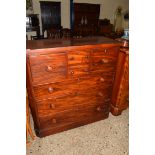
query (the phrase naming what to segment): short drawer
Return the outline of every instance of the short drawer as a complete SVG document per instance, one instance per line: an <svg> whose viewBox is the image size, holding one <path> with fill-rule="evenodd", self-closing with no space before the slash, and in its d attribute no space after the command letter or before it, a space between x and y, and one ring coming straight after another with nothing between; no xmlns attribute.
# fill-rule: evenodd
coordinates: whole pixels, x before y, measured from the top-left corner
<svg viewBox="0 0 155 155"><path fill-rule="evenodd" d="M50 116L44 117L40 117L40 128L43 130L47 130L47 129L60 127L66 126L73 123L86 121L90 120L94 120L94 118L98 118L102 119L106 117L108 117L109 113L109 104L101 105L103 104L94 104L92 105L80 105L74 106L74 109L62 112L58 114L54 114Z"/></svg>
<svg viewBox="0 0 155 155"><path fill-rule="evenodd" d="M69 78L70 77L78 77L89 76L90 74L90 65L88 64L84 64L86 65L79 65L73 66L69 66L68 71Z"/></svg>
<svg viewBox="0 0 155 155"><path fill-rule="evenodd" d="M78 83L77 85L75 80L66 80L64 81L63 81L55 83L47 84L38 86L34 86L33 88L34 92L34 95L37 100L41 100L55 97L56 98L57 98L70 95L75 94L73 93L77 92L78 88Z"/></svg>
<svg viewBox="0 0 155 155"><path fill-rule="evenodd" d="M61 54L60 53L58 54L51 54L35 56L30 56L30 66L32 78L32 80L34 84L39 84L52 82L56 82L67 77L67 62L66 55L65 53Z"/></svg>
<svg viewBox="0 0 155 155"><path fill-rule="evenodd" d="M62 66L58 66L58 64L48 63L44 63L39 65L33 66L31 66L31 72L33 83L34 84L40 84L52 82L56 82L60 80L65 79L67 76L67 68L65 64L65 62Z"/></svg>
<svg viewBox="0 0 155 155"><path fill-rule="evenodd" d="M61 66L62 63L66 62L67 58L67 57L66 53L62 53L58 52L56 53L52 52L51 54L33 54L29 55L29 59L30 65L39 65L43 63L48 63L46 62L50 63L48 62L52 63L51 62L54 64L58 64L58 66Z"/></svg>
<svg viewBox="0 0 155 155"><path fill-rule="evenodd" d="M104 67L116 66L117 60L114 56L113 58L108 57L100 56L96 56L92 58L92 68L98 69L102 69Z"/></svg>
<svg viewBox="0 0 155 155"><path fill-rule="evenodd" d="M105 56L108 57L106 56L111 57L117 57L119 52L119 47L104 47L100 46L95 48L92 50L92 55L95 56Z"/></svg>
<svg viewBox="0 0 155 155"><path fill-rule="evenodd" d="M68 52L68 65L71 65L84 64L90 63L90 52L86 51L82 51L76 50L78 51L72 51Z"/></svg>

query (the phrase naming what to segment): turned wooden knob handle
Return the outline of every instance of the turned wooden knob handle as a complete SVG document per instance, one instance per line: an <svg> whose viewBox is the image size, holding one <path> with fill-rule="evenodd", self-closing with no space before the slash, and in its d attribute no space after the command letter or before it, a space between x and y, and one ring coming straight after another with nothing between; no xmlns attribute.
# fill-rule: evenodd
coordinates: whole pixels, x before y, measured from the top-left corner
<svg viewBox="0 0 155 155"><path fill-rule="evenodd" d="M51 87L49 87L48 90L49 93L51 93L55 90Z"/></svg>
<svg viewBox="0 0 155 155"><path fill-rule="evenodd" d="M108 98L103 101L107 102L111 100L112 99Z"/></svg>
<svg viewBox="0 0 155 155"><path fill-rule="evenodd" d="M101 59L102 63L107 63L110 62L106 59Z"/></svg>
<svg viewBox="0 0 155 155"><path fill-rule="evenodd" d="M55 123L53 124L57 123L56 119L52 119L52 123Z"/></svg>
<svg viewBox="0 0 155 155"><path fill-rule="evenodd" d="M104 82L105 80L102 76L100 79L101 82Z"/></svg>
<svg viewBox="0 0 155 155"><path fill-rule="evenodd" d="M52 67L51 66L47 66L47 71L51 71L52 69Z"/></svg>
<svg viewBox="0 0 155 155"><path fill-rule="evenodd" d="M69 72L73 75L74 73L74 71Z"/></svg>
<svg viewBox="0 0 155 155"><path fill-rule="evenodd" d="M47 71L51 71L55 69L55 66L47 66Z"/></svg>
<svg viewBox="0 0 155 155"><path fill-rule="evenodd" d="M101 107L97 107L97 111L101 111Z"/></svg>
<svg viewBox="0 0 155 155"><path fill-rule="evenodd" d="M55 109L55 105L54 104L50 104L50 108L53 109Z"/></svg>
<svg viewBox="0 0 155 155"><path fill-rule="evenodd" d="M98 93L99 96L103 96L103 93L101 92Z"/></svg>
<svg viewBox="0 0 155 155"><path fill-rule="evenodd" d="M80 78L77 78L77 81L80 81Z"/></svg>
<svg viewBox="0 0 155 155"><path fill-rule="evenodd" d="M89 69L83 69L84 72L89 72Z"/></svg>
<svg viewBox="0 0 155 155"><path fill-rule="evenodd" d="M104 49L105 54L107 51L107 49Z"/></svg>
<svg viewBox="0 0 155 155"><path fill-rule="evenodd" d="M70 57L69 60L74 60L74 57Z"/></svg>

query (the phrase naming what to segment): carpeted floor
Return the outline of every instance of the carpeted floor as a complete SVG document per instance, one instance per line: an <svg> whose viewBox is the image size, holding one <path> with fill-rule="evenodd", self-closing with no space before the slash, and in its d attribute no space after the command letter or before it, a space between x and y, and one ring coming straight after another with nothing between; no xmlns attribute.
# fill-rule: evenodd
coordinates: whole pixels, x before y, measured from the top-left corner
<svg viewBox="0 0 155 155"><path fill-rule="evenodd" d="M66 131L43 138L38 138L38 137L31 143L29 147L27 147L27 155L128 155L128 141L129 121L128 123L129 110L125 110L122 114L123 115L117 116L117 117L110 114L109 118L105 120L103 120L87 125L77 128Z"/></svg>

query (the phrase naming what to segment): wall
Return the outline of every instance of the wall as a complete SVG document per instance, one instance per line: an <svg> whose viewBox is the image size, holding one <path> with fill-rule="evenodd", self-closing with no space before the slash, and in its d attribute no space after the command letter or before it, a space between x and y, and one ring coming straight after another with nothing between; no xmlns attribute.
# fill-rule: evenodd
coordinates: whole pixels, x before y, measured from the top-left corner
<svg viewBox="0 0 155 155"><path fill-rule="evenodd" d="M118 6L122 6L123 10L122 11L130 10L129 9L129 0L74 0L74 2L79 3L89 3L96 4L100 4L100 14L99 18L102 19L106 18L110 19L110 21L113 25L114 21L114 17L115 11ZM128 24L124 23L124 27L127 27L127 25Z"/></svg>
<svg viewBox="0 0 155 155"><path fill-rule="evenodd" d="M49 1L53 2L51 1L57 2L61 2L61 25L65 28L69 28L70 26L70 0L40 0L43 1ZM40 26L42 30L41 14L40 5L39 0L33 0L33 9L35 14L39 14Z"/></svg>
<svg viewBox="0 0 155 155"><path fill-rule="evenodd" d="M128 10L129 6L129 0L74 0L75 3L86 3L99 4L101 5L100 10L100 14L99 18L102 19L106 18L110 19L111 23L114 23L114 14L117 7L121 5L123 7L123 11ZM43 1L50 1L61 2L61 25L65 28L70 28L70 0L40 0ZM41 16L40 5L39 0L33 0L33 7L34 13L39 14L40 26L42 28L41 20ZM128 27L128 23L125 23L124 21L124 28Z"/></svg>

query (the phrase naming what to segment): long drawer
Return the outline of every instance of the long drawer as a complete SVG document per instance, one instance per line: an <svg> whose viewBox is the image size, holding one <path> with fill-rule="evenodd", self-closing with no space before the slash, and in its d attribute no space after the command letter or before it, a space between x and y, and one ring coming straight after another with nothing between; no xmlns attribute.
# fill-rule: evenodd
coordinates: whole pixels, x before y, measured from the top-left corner
<svg viewBox="0 0 155 155"><path fill-rule="evenodd" d="M49 98L53 98L53 97L57 98L59 97L71 95L78 91L79 86L78 85L74 79L72 80L66 80L59 82L49 84L34 86L33 88L34 92L34 96L36 100L40 100Z"/></svg>
<svg viewBox="0 0 155 155"><path fill-rule="evenodd" d="M91 105L84 105L82 104L81 106L77 105L74 106L74 109L62 112L58 114L54 114L50 116L45 117L41 117L39 118L40 124L40 129L45 130L54 128L58 127L60 128L76 122L80 122L90 120L96 118L104 118L108 116L109 112L109 104L104 104L106 105L100 104L95 104L95 103Z"/></svg>
<svg viewBox="0 0 155 155"><path fill-rule="evenodd" d="M113 82L112 74L105 74L101 76L93 76L77 78L70 80L65 80L61 82L54 83L37 86L34 86L34 96L36 100L41 100L56 97L54 98L58 98L62 96L66 96L75 94L75 93L86 89L87 91L94 92L100 92L100 90L110 87L112 87L112 80Z"/></svg>
<svg viewBox="0 0 155 155"><path fill-rule="evenodd" d="M99 94L95 93L90 95L91 94L85 93L78 93L76 94L60 98L55 99L55 98L42 101L38 102L37 103L37 107L39 116L42 117L53 114L62 112L63 111L74 109L75 106L78 105L82 105L80 104L87 105L91 105L95 103L96 104L110 104L111 97L110 94L106 93L102 96Z"/></svg>

